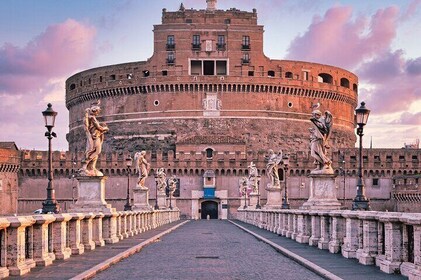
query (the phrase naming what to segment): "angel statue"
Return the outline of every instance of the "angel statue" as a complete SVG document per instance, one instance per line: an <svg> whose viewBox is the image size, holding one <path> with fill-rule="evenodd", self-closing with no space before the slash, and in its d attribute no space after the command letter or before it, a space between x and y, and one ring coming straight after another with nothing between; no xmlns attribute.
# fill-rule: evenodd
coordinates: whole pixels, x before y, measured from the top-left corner
<svg viewBox="0 0 421 280"><path fill-rule="evenodd" d="M248 182L249 186L253 193L258 193L258 185L260 180L260 176L258 174L258 170L256 166L252 161L248 167L249 169L249 173Z"/></svg>
<svg viewBox="0 0 421 280"><path fill-rule="evenodd" d="M87 140L86 148L85 152L85 156L82 167L79 171L80 175L85 176L103 176L102 172L96 169L96 165L99 155L101 152L104 139L104 133L110 131L106 124L98 121L96 117L98 116L101 110L99 106L101 101L98 102L91 105L91 107L86 109L83 121L85 131Z"/></svg>
<svg viewBox="0 0 421 280"><path fill-rule="evenodd" d="M308 130L310 130L311 156L315 159L316 167L311 173L316 174L333 174L333 170L331 166L332 161L327 155L327 149L330 149L328 142L331 132L333 122L333 118L332 114L328 111L326 111L323 118L321 111L317 109L312 111L312 116L310 119L314 126Z"/></svg>
<svg viewBox="0 0 421 280"><path fill-rule="evenodd" d="M146 178L148 177L148 174L150 170L150 165L147 161L145 157L146 155L146 151L142 151L140 152L136 152L134 156L134 160L136 164L136 168L137 172L139 175L137 185L142 189L148 189L145 185Z"/></svg>
<svg viewBox="0 0 421 280"><path fill-rule="evenodd" d="M176 191L177 185L177 179L175 175L174 175L168 179L168 187L169 195L172 196L173 196L174 192Z"/></svg>
<svg viewBox="0 0 421 280"><path fill-rule="evenodd" d="M267 186L270 187L275 187L280 188L280 182L278 170L279 165L282 161L282 150L280 150L275 154L273 150L271 148L268 152L268 162L266 166L266 171L270 181Z"/></svg>
<svg viewBox="0 0 421 280"><path fill-rule="evenodd" d="M157 171L156 178L156 182L158 191L161 192L165 192L166 186L167 188L166 176L165 169L163 168L159 168Z"/></svg>
<svg viewBox="0 0 421 280"><path fill-rule="evenodd" d="M239 193L241 197L245 196L247 195L248 187L248 178L246 177L242 177L241 179L240 177L239 184Z"/></svg>

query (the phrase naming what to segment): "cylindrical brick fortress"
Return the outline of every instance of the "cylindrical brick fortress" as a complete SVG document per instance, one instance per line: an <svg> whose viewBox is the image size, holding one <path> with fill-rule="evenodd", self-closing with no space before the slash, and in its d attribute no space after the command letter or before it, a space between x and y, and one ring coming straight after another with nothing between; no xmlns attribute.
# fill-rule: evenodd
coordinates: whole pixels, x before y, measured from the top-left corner
<svg viewBox="0 0 421 280"><path fill-rule="evenodd" d="M321 112L328 110L333 114L334 122L330 143L333 148L355 147L354 110L357 104L358 78L353 73L337 67L300 61L272 60L263 54L263 27L257 24L257 13L240 11L236 9L224 10L186 10L182 6L176 13L163 10L162 24L154 26L154 55L146 61L120 64L91 69L75 74L66 81L66 103L70 116L68 140L70 152L84 151L86 143L83 122L84 110L100 99L102 111L99 119L110 126L103 147L104 151L135 150L175 150L177 142L195 136L227 136L243 141L247 149L257 151L275 147L284 147L290 150L308 150L311 106L319 102Z"/></svg>

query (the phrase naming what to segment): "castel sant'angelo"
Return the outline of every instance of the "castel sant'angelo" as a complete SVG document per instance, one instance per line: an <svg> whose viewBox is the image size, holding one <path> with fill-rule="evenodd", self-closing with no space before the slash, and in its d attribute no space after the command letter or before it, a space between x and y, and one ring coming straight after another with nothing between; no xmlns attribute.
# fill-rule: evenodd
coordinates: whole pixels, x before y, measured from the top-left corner
<svg viewBox="0 0 421 280"><path fill-rule="evenodd" d="M179 180L179 195L176 199L176 205L187 218L200 218L210 215L214 218L225 218L234 213L241 203L238 187L240 178L248 175L248 166L253 160L262 178L260 192L263 205L266 198L265 188L267 181L265 170L268 150L282 150L290 155L290 163L287 175L280 168L280 177L284 185L286 176L292 208L297 208L309 197L308 176L314 166L309 147L309 132L312 107L318 106L321 111L330 111L333 116L333 129L330 138L332 165L337 175L337 197L348 209L356 193L356 178L358 163L358 150L354 148L356 142L354 113L358 103L358 77L349 71L333 66L307 62L272 59L265 56L263 50L263 26L258 24L257 10L249 12L236 9L218 10L216 0L206 0L207 8L199 10L187 8L181 4L178 11L162 10L162 23L154 26L154 53L148 60L89 69L71 76L66 82L66 105L69 111L69 152L55 152L53 157L55 169L56 195L59 201L70 204L77 194L76 183L71 176L80 164L86 144L83 117L86 109L99 100L101 109L98 119L108 125L109 131L106 135L98 167L108 178L106 189L107 200L120 210L124 204L127 172L124 159L138 151L147 150L147 160L151 163L151 174L147 181L153 201L155 184L153 174L159 168L164 168L168 176L176 175ZM373 208L379 210L396 210L398 201L419 200L418 194L420 149L364 149L364 172L367 195L371 200ZM43 198L47 152L23 150L19 175L19 208L26 212L37 206L32 202Z"/></svg>

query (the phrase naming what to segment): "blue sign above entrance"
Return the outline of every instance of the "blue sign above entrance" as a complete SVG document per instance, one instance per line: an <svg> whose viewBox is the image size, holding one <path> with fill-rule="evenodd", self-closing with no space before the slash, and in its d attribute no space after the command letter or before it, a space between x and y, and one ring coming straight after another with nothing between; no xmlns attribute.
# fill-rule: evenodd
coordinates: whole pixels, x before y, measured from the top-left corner
<svg viewBox="0 0 421 280"><path fill-rule="evenodd" d="M215 188L204 188L204 198L215 198Z"/></svg>

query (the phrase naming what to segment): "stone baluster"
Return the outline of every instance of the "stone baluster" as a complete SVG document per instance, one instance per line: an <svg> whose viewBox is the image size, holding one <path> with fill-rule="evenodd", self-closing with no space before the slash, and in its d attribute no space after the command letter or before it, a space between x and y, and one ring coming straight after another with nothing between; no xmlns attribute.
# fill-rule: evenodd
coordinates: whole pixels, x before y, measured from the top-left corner
<svg viewBox="0 0 421 280"><path fill-rule="evenodd" d="M295 239L298 243L308 243L311 235L311 216L310 216L308 211L301 211L297 213L297 231L298 231L297 235Z"/></svg>
<svg viewBox="0 0 421 280"><path fill-rule="evenodd" d="M133 231L136 236L138 234L141 233L140 216L140 212L138 211L134 211L133 214Z"/></svg>
<svg viewBox="0 0 421 280"><path fill-rule="evenodd" d="M93 219L97 216L93 213L86 213L84 218L81 222L81 233L82 231L81 237L82 245L83 243L85 251L90 251L95 249L95 243L93 240Z"/></svg>
<svg viewBox="0 0 421 280"><path fill-rule="evenodd" d="M366 265L372 265L375 263L375 259L378 253L378 231L377 212L373 212L368 212L362 213L359 215L359 219L362 220L363 227L362 230L362 240L363 242L362 249L357 250L357 257L360 263Z"/></svg>
<svg viewBox="0 0 421 280"><path fill-rule="evenodd" d="M120 211L119 213L121 217L121 225L120 223L121 229L120 228L121 232L123 239L125 239L129 237L128 229L128 225L127 216L128 215L127 211Z"/></svg>
<svg viewBox="0 0 421 280"><path fill-rule="evenodd" d="M410 240L411 236L407 236L409 242L413 242L413 262L410 261L408 257L406 257L406 261L400 266L401 273L406 276L410 279L421 279L421 219L419 214L412 214L403 214L401 221L405 223L408 226L412 226L413 231L413 240ZM407 252L407 255L411 254L411 252Z"/></svg>
<svg viewBox="0 0 421 280"><path fill-rule="evenodd" d="M390 274L400 270L400 266L402 262L402 244L403 246L402 237L402 225L400 222L401 213L386 213L379 215L379 221L384 222L385 242L384 246L385 248L385 254L376 257L376 264L380 269L382 271Z"/></svg>
<svg viewBox="0 0 421 280"><path fill-rule="evenodd" d="M288 213L285 211L283 211L282 214L283 218L282 216L283 222L283 227L281 233L282 236L286 236L288 229L288 223L289 221L288 217Z"/></svg>
<svg viewBox="0 0 421 280"><path fill-rule="evenodd" d="M93 230L93 234L92 236L96 246L99 247L105 246L105 241L102 234L103 232L103 219L105 215L104 213L100 212L96 214L93 220L92 226Z"/></svg>
<svg viewBox="0 0 421 280"><path fill-rule="evenodd" d="M342 255L346 258L356 258L356 253L359 247L359 243L360 221L357 216L363 212L359 211L353 211L347 210L349 211L344 211L342 215L346 220L345 232L344 243L341 251Z"/></svg>
<svg viewBox="0 0 421 280"><path fill-rule="evenodd" d="M52 242L51 238L55 237L49 229L51 229L51 223L57 219L51 214L45 215L34 215L35 222L33 226L33 246L34 254L33 258L37 266L46 266L51 265L56 258L55 254L54 254L51 246Z"/></svg>
<svg viewBox="0 0 421 280"><path fill-rule="evenodd" d="M278 211L277 214L277 218L278 222L277 220L278 227L276 233L279 235L281 235L283 226L283 218L282 213Z"/></svg>
<svg viewBox="0 0 421 280"><path fill-rule="evenodd" d="M287 215L288 222L286 234L285 236L288 238L292 238L294 223L294 214L289 211L288 210Z"/></svg>
<svg viewBox="0 0 421 280"><path fill-rule="evenodd" d="M85 214L79 213L71 213L71 219L69 222L69 237L71 252L72 255L79 255L84 253L84 246L81 242L81 220L83 220L85 216Z"/></svg>
<svg viewBox="0 0 421 280"><path fill-rule="evenodd" d="M33 258L33 237L32 226L35 222L35 218L28 216L22 216L18 217L8 217L10 225L7 229L7 237L6 235L7 243L7 251L8 249L6 264L9 270L10 276L20 276L25 274L29 272L36 264Z"/></svg>
<svg viewBox="0 0 421 280"><path fill-rule="evenodd" d="M346 219L342 217L341 213L343 212L341 211L331 211L329 214L331 218L331 239L329 242L329 252L332 253L339 253L341 250L345 234L345 223Z"/></svg>
<svg viewBox="0 0 421 280"><path fill-rule="evenodd" d="M116 227L117 231L116 232L116 237L120 240L124 239L122 228L123 221L122 212L123 214L125 213L120 211L115 213L117 213L116 222L117 220Z"/></svg>
<svg viewBox="0 0 421 280"><path fill-rule="evenodd" d="M327 249L329 248L330 236L330 224L331 218L328 214L330 213L327 211L321 211L319 212L320 218L320 238L318 242L318 248L321 249Z"/></svg>
<svg viewBox="0 0 421 280"><path fill-rule="evenodd" d="M7 218L1 218L0 216L0 245L1 243L0 250L0 280L9 276L9 271L6 265L7 256L9 252L7 251L6 240L6 230L10 225L10 223Z"/></svg>
<svg viewBox="0 0 421 280"><path fill-rule="evenodd" d="M117 235L117 221L118 213L113 211L114 212L105 213L105 214L102 220L103 229L102 233L105 243L109 244L113 244L119 242L120 239Z"/></svg>
<svg viewBox="0 0 421 280"><path fill-rule="evenodd" d="M127 223L127 230L128 236L134 236L134 215L133 211L126 211L127 213L126 221Z"/></svg>
<svg viewBox="0 0 421 280"><path fill-rule="evenodd" d="M278 215L279 217L279 212L277 211L273 213L273 224L274 224L272 232L275 233L277 233L279 228L279 220Z"/></svg>
<svg viewBox="0 0 421 280"><path fill-rule="evenodd" d="M69 214L55 214L56 221L53 224L53 246L56 258L62 260L69 258L71 255L71 249L67 242L68 240L67 224L73 217Z"/></svg>
<svg viewBox="0 0 421 280"><path fill-rule="evenodd" d="M309 213L311 217L311 235L309 239L309 245L312 246L318 246L318 243L321 235L320 216L319 216L317 211L310 211Z"/></svg>

